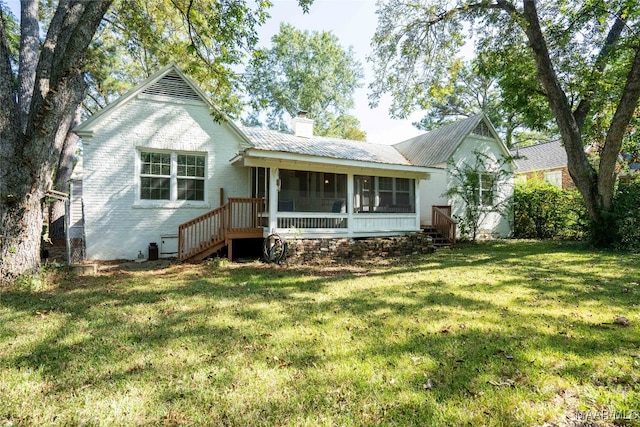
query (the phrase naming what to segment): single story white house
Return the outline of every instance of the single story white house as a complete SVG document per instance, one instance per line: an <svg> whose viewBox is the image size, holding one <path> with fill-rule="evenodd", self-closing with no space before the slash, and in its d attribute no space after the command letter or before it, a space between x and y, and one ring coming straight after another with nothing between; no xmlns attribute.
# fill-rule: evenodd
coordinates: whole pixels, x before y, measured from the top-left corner
<svg viewBox="0 0 640 427"><path fill-rule="evenodd" d="M394 236L419 231L437 221L445 234L455 237L455 222L450 218L457 210L443 194L448 187L448 161L461 162L477 149L496 157L509 154L485 115L480 115L395 145L388 145L313 136L313 121L303 116L293 118L291 134L264 129L242 127L227 119L215 122L211 113L215 108L194 82L173 63L159 71L73 130L83 139L82 189L86 254L88 260L133 259L147 252L149 243L157 243L160 257L177 257L181 259L201 259L226 246L230 249L235 239L265 237L276 232L284 237L317 238ZM510 232L508 223L493 219L486 224L491 234L504 236ZM501 190L484 189L499 197L509 193L512 183L506 182Z"/></svg>

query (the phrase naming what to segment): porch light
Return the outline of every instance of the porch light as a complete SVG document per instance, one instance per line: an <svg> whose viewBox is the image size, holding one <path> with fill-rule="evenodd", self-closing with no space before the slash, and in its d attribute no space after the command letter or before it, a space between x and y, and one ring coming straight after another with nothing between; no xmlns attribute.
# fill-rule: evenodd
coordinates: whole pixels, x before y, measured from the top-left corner
<svg viewBox="0 0 640 427"><path fill-rule="evenodd" d="M329 184L329 180L327 179L325 179L324 182L325 184Z"/></svg>

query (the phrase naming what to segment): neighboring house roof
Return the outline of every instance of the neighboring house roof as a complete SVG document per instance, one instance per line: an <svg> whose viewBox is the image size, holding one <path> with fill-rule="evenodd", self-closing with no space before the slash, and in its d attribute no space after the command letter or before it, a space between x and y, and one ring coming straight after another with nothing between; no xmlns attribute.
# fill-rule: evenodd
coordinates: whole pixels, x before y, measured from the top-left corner
<svg viewBox="0 0 640 427"><path fill-rule="evenodd" d="M523 173L542 170L556 169L567 166L567 154L560 140L558 140L544 143L516 149L510 152L514 155L518 173Z"/></svg>
<svg viewBox="0 0 640 427"><path fill-rule="evenodd" d="M260 150L308 155L347 160L352 160L387 164L411 166L411 164L400 152L390 145L377 144L361 141L357 141L318 136L308 138L266 129L259 128L239 127L255 149Z"/></svg>
<svg viewBox="0 0 640 427"><path fill-rule="evenodd" d="M443 164L447 162L465 139L473 132L484 122L486 133L498 141L503 147L503 151L508 155L508 151L495 131L491 123L484 114L478 114L451 124L436 129L402 142L392 145L408 159L412 164L422 166L434 166Z"/></svg>

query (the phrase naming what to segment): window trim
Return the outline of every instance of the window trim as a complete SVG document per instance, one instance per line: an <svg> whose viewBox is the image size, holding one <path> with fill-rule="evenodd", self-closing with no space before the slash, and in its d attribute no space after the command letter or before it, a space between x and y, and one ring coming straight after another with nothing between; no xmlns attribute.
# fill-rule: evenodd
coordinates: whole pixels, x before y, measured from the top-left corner
<svg viewBox="0 0 640 427"><path fill-rule="evenodd" d="M548 170L543 172L543 180L547 183L561 190L562 190L563 183L562 181L563 175L562 170L558 169L553 170Z"/></svg>
<svg viewBox="0 0 640 427"><path fill-rule="evenodd" d="M477 171L478 177L478 207L491 207L495 205L497 184L496 180L497 177L495 173L487 171ZM489 190L485 190L483 186L483 176L489 176L491 181L491 186ZM489 191L491 195L491 203L488 204L484 203L484 192Z"/></svg>
<svg viewBox="0 0 640 427"><path fill-rule="evenodd" d="M135 184L135 198L133 208L181 208L186 207L205 208L209 208L208 179L208 175L209 165L207 152L184 151L176 150L157 149L146 147L137 147L135 151L135 174L134 178ZM170 199L141 199L142 153L155 153L170 154ZM178 176L178 170L177 161L178 155L188 155L204 157L204 177L188 177ZM204 188L203 192L204 200L178 200L178 179L195 179L204 181Z"/></svg>

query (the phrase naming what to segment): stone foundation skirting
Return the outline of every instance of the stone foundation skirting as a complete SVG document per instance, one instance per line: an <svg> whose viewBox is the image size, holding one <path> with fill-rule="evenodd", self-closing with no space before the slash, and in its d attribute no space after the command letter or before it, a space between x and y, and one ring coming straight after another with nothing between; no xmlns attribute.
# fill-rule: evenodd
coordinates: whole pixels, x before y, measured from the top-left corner
<svg viewBox="0 0 640 427"><path fill-rule="evenodd" d="M430 237L422 233L415 233L410 235L361 239L347 238L325 239L287 239L288 247L287 263L296 264L326 260L334 260L365 259L379 257L392 257L431 253L435 250Z"/></svg>

